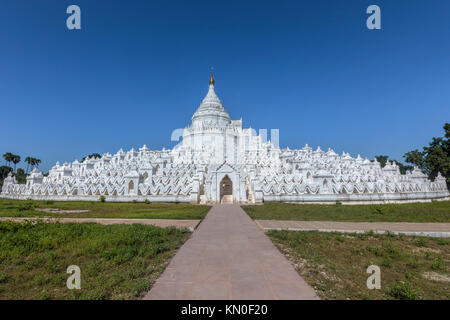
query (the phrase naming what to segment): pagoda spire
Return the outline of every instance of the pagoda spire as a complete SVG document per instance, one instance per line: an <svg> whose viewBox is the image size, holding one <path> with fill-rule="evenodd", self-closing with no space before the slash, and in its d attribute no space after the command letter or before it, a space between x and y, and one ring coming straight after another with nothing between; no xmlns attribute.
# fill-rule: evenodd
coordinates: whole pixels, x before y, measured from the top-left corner
<svg viewBox="0 0 450 320"><path fill-rule="evenodd" d="M211 85L214 86L215 86L215 82L213 74L213 67L211 67L211 73L209 83L210 87Z"/></svg>

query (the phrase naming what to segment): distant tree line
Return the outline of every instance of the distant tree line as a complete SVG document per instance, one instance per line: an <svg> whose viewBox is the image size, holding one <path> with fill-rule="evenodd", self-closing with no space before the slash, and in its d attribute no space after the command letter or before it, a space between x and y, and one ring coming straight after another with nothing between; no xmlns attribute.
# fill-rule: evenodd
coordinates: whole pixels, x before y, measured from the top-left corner
<svg viewBox="0 0 450 320"><path fill-rule="evenodd" d="M408 152L404 155L406 162L413 164L420 168L424 173L428 175L430 179L434 179L438 175L439 171L446 179L447 184L450 188L450 123L446 123L443 127L445 133L444 137L432 138L432 140L428 146L424 147L422 151L416 149L412 151Z"/></svg>
<svg viewBox="0 0 450 320"><path fill-rule="evenodd" d="M0 166L0 188L3 184L3 180L7 177L10 172L14 175L18 183L22 184L26 184L26 178L29 172L35 168L39 168L39 164L42 163L40 159L28 156L25 158L24 162L27 163L26 171L21 168L16 169L17 164L21 162L21 156L15 154L8 152L2 155L5 161L5 165ZM82 162L86 159L90 159L92 158L97 159L101 158L101 155L97 153L92 153L82 158ZM48 174L47 172L44 176Z"/></svg>
<svg viewBox="0 0 450 320"><path fill-rule="evenodd" d="M406 162L413 165L405 165L398 161L394 160L399 167L401 173L405 174L407 170L412 170L416 166L420 169L427 175L429 179L434 180L439 172L446 178L447 185L450 189L450 123L446 123L443 127L445 133L443 137L434 137L428 146L423 147L422 152L417 149L405 153L404 157ZM381 167L385 167L389 157L384 155L380 155L374 157L380 163Z"/></svg>
<svg viewBox="0 0 450 320"><path fill-rule="evenodd" d="M381 168L385 167L388 161L392 164L395 162L398 166L401 174L405 174L408 171L413 170L414 167L410 165L406 165L396 160L388 160L389 158L389 156L385 155L377 155L379 156L375 156L375 158L380 164Z"/></svg>
<svg viewBox="0 0 450 320"><path fill-rule="evenodd" d="M41 160L33 157L27 156L24 161L27 163L27 167L26 171L21 168L16 169L17 164L20 163L21 159L20 155L16 155L10 152L8 152L2 155L5 161L5 165L0 167L0 185L3 185L3 180L7 177L10 172L15 176L18 183L26 183L26 177L31 167L32 171L35 167L39 167ZM13 167L10 165L13 164Z"/></svg>
<svg viewBox="0 0 450 320"><path fill-rule="evenodd" d="M83 162L87 159L92 159L90 158L99 159L101 158L101 155L97 153L93 153L89 155L88 155L84 157L83 157L81 162Z"/></svg>

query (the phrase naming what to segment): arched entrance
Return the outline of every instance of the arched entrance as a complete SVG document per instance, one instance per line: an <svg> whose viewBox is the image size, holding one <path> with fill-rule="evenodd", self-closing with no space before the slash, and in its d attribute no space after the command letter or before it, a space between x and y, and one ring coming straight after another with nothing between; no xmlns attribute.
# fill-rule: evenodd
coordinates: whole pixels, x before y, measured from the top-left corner
<svg viewBox="0 0 450 320"><path fill-rule="evenodd" d="M129 193L133 193L134 191L134 183L132 180L129 182L129 186L128 190L129 188Z"/></svg>
<svg viewBox="0 0 450 320"><path fill-rule="evenodd" d="M223 203L232 203L233 201L233 192L232 181L226 174L220 183L220 202Z"/></svg>
<svg viewBox="0 0 450 320"><path fill-rule="evenodd" d="M323 182L323 190L321 190L325 193L328 193L329 189L328 184L328 182L326 178Z"/></svg>

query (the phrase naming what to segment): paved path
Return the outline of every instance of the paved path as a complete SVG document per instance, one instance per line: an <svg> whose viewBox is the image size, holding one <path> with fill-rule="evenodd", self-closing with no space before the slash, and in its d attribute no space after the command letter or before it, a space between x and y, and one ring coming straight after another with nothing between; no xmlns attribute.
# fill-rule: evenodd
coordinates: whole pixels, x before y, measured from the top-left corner
<svg viewBox="0 0 450 320"><path fill-rule="evenodd" d="M192 231L195 229L200 222L200 220L185 220L163 219L125 219L117 218L119 219L111 218L46 218L26 217L22 218L6 217L0 217L0 221L11 220L11 221L22 222L26 220L35 221L53 222L70 223L85 223L90 222L97 223L105 225L118 224L138 224L151 225L159 227L185 227Z"/></svg>
<svg viewBox="0 0 450 320"><path fill-rule="evenodd" d="M275 299L319 299L314 291L298 274L288 261L276 248L265 234L247 215L238 205L224 204L214 206L192 236L180 249L161 276L144 299L254 299L258 300Z"/></svg>
<svg viewBox="0 0 450 320"><path fill-rule="evenodd" d="M289 221L267 220L256 220L257 225L264 230L292 230L301 231L314 230L330 232L332 231L343 232L362 232L373 231L377 233L385 233L388 231L397 234L440 237L450 237L450 223L419 223L397 222L344 222L322 221Z"/></svg>

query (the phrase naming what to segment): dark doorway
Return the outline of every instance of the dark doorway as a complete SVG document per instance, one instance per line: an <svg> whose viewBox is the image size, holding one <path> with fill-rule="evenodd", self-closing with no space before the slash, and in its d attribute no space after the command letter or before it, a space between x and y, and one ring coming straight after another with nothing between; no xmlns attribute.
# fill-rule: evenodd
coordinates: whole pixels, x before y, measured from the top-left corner
<svg viewBox="0 0 450 320"><path fill-rule="evenodd" d="M233 194L232 182L228 175L225 175L220 184L220 201L223 203L228 203L233 202L232 194Z"/></svg>

